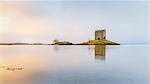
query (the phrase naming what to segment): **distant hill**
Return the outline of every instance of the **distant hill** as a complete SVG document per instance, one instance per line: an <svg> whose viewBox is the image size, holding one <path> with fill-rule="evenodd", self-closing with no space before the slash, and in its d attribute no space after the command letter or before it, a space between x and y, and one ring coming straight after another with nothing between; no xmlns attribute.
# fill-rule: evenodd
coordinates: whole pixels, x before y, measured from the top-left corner
<svg viewBox="0 0 150 84"><path fill-rule="evenodd" d="M49 45L49 44L37 43L0 43L0 45Z"/></svg>

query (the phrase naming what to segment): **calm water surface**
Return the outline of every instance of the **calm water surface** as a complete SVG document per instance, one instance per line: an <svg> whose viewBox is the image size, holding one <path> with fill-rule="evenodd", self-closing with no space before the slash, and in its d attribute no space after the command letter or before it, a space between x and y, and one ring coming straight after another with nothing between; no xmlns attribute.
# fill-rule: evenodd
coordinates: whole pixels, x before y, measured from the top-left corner
<svg viewBox="0 0 150 84"><path fill-rule="evenodd" d="M108 46L58 46L26 45L14 45L10 46L0 46L0 84L150 84L150 80L149 82L150 76L150 45L130 45Z"/></svg>

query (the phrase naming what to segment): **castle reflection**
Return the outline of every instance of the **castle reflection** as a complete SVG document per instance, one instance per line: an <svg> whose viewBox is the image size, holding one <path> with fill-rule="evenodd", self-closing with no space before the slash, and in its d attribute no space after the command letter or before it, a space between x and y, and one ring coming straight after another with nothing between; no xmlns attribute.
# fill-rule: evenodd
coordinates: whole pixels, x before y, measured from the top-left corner
<svg viewBox="0 0 150 84"><path fill-rule="evenodd" d="M105 60L105 58L106 46L104 45L95 45L95 59L98 60L96 59L101 60Z"/></svg>
<svg viewBox="0 0 150 84"><path fill-rule="evenodd" d="M106 57L105 59L106 55L106 45L93 45L95 46L91 45L88 45L88 49L91 53L93 50L94 53L93 54L95 58L95 60L105 61ZM54 45L53 47L54 51L59 51L60 49L59 45ZM84 49L83 48L83 50L84 50Z"/></svg>

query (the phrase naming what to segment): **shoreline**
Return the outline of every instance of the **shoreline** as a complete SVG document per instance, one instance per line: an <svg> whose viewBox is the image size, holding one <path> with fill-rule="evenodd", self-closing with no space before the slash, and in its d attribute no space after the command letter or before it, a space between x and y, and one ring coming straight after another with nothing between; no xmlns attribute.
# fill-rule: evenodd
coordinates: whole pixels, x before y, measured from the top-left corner
<svg viewBox="0 0 150 84"><path fill-rule="evenodd" d="M120 44L56 44L59 45L122 45ZM56 45L54 44L0 44L1 45Z"/></svg>

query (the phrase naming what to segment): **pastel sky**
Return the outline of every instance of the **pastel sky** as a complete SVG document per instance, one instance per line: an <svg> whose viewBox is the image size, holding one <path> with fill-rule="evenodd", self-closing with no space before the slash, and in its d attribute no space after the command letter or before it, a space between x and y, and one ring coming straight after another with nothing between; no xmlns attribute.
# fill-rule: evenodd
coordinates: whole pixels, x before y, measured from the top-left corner
<svg viewBox="0 0 150 84"><path fill-rule="evenodd" d="M76 1L64 0L51 1L53 0L37 1L27 1L4 0L0 1L0 42L35 42L50 43L55 39L71 41L77 43L81 42L86 41L89 39L94 39L94 32L95 30L106 29L107 33L107 39L110 40L115 41L119 43L149 43L148 38L149 40L148 27L148 2L145 0L139 0L133 1L129 0L125 1L121 0L113 1L115 0L108 0L90 1L80 0Z"/></svg>

